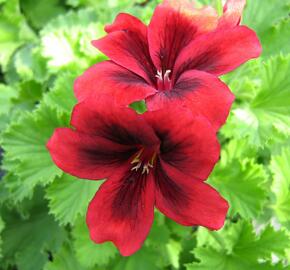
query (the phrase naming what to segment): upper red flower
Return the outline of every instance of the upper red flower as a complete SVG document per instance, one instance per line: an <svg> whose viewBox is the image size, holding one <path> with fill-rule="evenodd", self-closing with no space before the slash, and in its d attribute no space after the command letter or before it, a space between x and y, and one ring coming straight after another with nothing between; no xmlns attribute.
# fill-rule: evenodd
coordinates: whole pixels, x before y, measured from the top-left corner
<svg viewBox="0 0 290 270"><path fill-rule="evenodd" d="M75 81L75 93L79 101L90 95L98 95L104 92L112 92L122 104L127 105L135 101L145 99L149 110L154 110L163 106L165 102L174 100L187 106L194 112L198 111L206 117L216 130L225 122L234 98L226 85L216 77L229 72L248 60L259 56L261 51L260 43L255 33L247 27L238 25L245 2L245 0L228 0L224 8L224 15L219 19L215 11L210 6L202 9L194 9L188 1L175 1L166 1L156 8L150 23L148 27L138 19L128 14L119 14L113 24L105 27L107 34L104 38L93 41L94 45L111 59L93 66Z"/></svg>
<svg viewBox="0 0 290 270"><path fill-rule="evenodd" d="M72 115L71 124L75 129L63 128L56 129L47 146L54 161L60 168L66 172L81 178L94 179L108 178L102 185L89 205L87 216L87 222L91 237L96 242L112 241L123 255L130 255L139 249L148 234L153 221L155 205L164 214L179 223L187 226L200 225L213 229L218 229L223 226L228 207L227 202L211 187L203 182L209 175L219 158L220 148L215 132L207 119L182 108L169 107L139 115L134 111L128 108L120 107L107 98L87 99L74 107Z"/></svg>

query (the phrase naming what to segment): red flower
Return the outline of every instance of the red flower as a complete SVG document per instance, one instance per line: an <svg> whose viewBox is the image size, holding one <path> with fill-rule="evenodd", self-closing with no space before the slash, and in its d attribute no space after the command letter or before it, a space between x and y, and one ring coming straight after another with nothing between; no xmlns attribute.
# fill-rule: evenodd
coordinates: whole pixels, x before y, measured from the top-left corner
<svg viewBox="0 0 290 270"><path fill-rule="evenodd" d="M138 115L133 110L112 104L110 99L97 97L97 101L93 99L88 99L75 106L72 116L71 124L75 129L63 128L56 129L47 146L54 161L62 170L78 177L92 180L107 178L98 191L88 207L87 222L91 237L96 243L111 241L117 246L123 255L130 255L139 249L150 230L154 215L154 206L168 217L185 226L201 225L214 230L223 226L228 207L227 202L211 187L203 182L209 175L219 158L220 148L215 132L204 116L193 115L190 111L181 108L169 107L159 110Z"/></svg>
<svg viewBox="0 0 290 270"><path fill-rule="evenodd" d="M105 27L107 34L104 38L93 41L94 45L111 59L93 66L75 81L75 93L79 101L92 94L97 95L106 92L111 92L124 106L134 101L145 99L149 110L154 110L160 108L169 101L176 101L185 105L195 112L199 112L206 116L216 130L224 123L228 115L234 97L226 85L216 77L229 72L248 60L259 56L261 49L259 41L255 33L247 27L238 25L245 2L245 0L228 0L224 10L224 15L219 19L214 9L210 7L199 9L192 8L192 4L184 1L166 1L157 7L148 27L138 19L128 14L119 14L113 24Z"/></svg>

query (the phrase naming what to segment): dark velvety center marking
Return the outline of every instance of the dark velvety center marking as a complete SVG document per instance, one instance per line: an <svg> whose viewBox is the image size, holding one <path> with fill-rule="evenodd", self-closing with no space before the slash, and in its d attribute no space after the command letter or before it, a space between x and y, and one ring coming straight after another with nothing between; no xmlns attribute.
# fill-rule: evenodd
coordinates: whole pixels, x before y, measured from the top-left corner
<svg viewBox="0 0 290 270"><path fill-rule="evenodd" d="M131 220L132 224L138 220L138 214L143 214L139 212L144 206L144 194L146 187L147 174L141 174L139 170L139 172L129 170L124 176L121 181L116 187L116 192L115 197L112 203L112 208L113 218L120 221L125 220Z"/></svg>
<svg viewBox="0 0 290 270"><path fill-rule="evenodd" d="M217 67L217 63L219 56L218 50L214 48L209 48L208 50L199 54L195 57L193 58L189 57L180 67L177 71L176 76L177 80L182 74L184 72L188 70L194 69L199 70L210 72L214 71Z"/></svg>
<svg viewBox="0 0 290 270"><path fill-rule="evenodd" d="M148 44L147 40L143 40L145 39L137 32L136 32L128 30L125 32L128 39L128 40L129 41L120 43L120 45L127 53L129 55L133 57L137 60L139 66L148 76L152 84L156 83L155 82L155 76L156 70L150 56Z"/></svg>
<svg viewBox="0 0 290 270"><path fill-rule="evenodd" d="M177 182L169 177L169 176L163 168L159 159L158 159L156 163L156 169L154 170L155 174L154 173L155 178L156 188L158 188L168 204L173 208L176 209L183 207L184 209L188 203L188 199L186 195L186 193Z"/></svg>
<svg viewBox="0 0 290 270"><path fill-rule="evenodd" d="M131 131L128 130L120 125L116 123L106 124L105 122L104 125L102 135L108 139L117 143L124 145L135 145L142 144L142 138L140 138L139 134L135 134Z"/></svg>
<svg viewBox="0 0 290 270"><path fill-rule="evenodd" d="M95 148L83 148L79 150L82 152L82 155L91 161L95 164L101 165L105 165L116 164L121 163L127 161L136 153L137 149L138 148L134 147L122 151L116 150L108 150L107 148L103 148L100 144L99 146L94 149Z"/></svg>
<svg viewBox="0 0 290 270"><path fill-rule="evenodd" d="M191 24L190 19L177 12L172 12L165 18L165 26L161 29L160 34L160 38L161 42L160 47L160 51L158 52L158 56L160 60L161 64L162 72L164 73L168 70L172 70L176 59L182 48L183 48L193 39L196 34L197 29Z"/></svg>
<svg viewBox="0 0 290 270"><path fill-rule="evenodd" d="M170 91L164 92L164 95L168 98L181 98L185 96L186 96L186 94L194 91L201 85L201 81L199 79L195 78L191 79L192 78L187 78L185 79L179 80Z"/></svg>
<svg viewBox="0 0 290 270"><path fill-rule="evenodd" d="M160 155L161 159L172 166L178 168L176 169L182 170L184 162L186 162L187 158L186 154L185 153L186 147L189 147L189 145L186 145L185 141L177 141L172 139L168 134L170 134L170 130L166 131L160 132L159 131L158 136L161 142L160 149Z"/></svg>
<svg viewBox="0 0 290 270"><path fill-rule="evenodd" d="M133 84L147 84L147 83L143 78L132 72L128 70L123 70L125 71L118 71L112 72L109 74L116 83L120 83Z"/></svg>

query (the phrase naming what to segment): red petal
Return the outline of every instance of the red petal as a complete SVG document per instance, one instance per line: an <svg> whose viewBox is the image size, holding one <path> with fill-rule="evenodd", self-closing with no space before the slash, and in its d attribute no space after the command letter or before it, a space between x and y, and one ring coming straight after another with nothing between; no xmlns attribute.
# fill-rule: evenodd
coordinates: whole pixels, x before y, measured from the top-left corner
<svg viewBox="0 0 290 270"><path fill-rule="evenodd" d="M84 72L85 73L76 79L74 86L74 91L78 101L82 101L91 95L95 96L95 97L105 93L109 95L114 96L115 100L122 105L127 105L135 101L141 100L150 95L154 94L156 90L150 86L148 84L145 80L132 72L110 61L104 61L106 62L99 63L91 67Z"/></svg>
<svg viewBox="0 0 290 270"><path fill-rule="evenodd" d="M194 179L204 180L208 177L219 158L220 152L220 147L214 130L207 120L207 119L201 116L195 116L188 110L186 110L179 106L169 106L165 108L157 111L143 113L144 116L150 125L153 127L161 142L160 151L160 156L162 160L186 174Z"/></svg>
<svg viewBox="0 0 290 270"><path fill-rule="evenodd" d="M217 75L221 75L231 71L250 59L258 57L261 52L261 46L257 36L256 36L255 32L244 26L238 26L231 29L215 31L201 36L185 48L183 50L176 61L173 78L178 78L185 70L195 69L205 71Z"/></svg>
<svg viewBox="0 0 290 270"><path fill-rule="evenodd" d="M175 100L177 104L176 106L180 106L183 104L187 107L192 110L193 114L199 113L206 117L216 131L224 124L228 116L232 104L234 100L234 96L226 85L213 75L205 72L193 70L183 73L172 90L159 92L153 96L148 97L146 100L148 110L155 110L167 106Z"/></svg>
<svg viewBox="0 0 290 270"><path fill-rule="evenodd" d="M217 191L205 183L187 178L182 174L163 163L156 168L155 177L157 182L156 185L156 206L164 215L185 226L196 226L201 225L213 230L219 230L224 224L224 223L228 209L228 203L221 197Z"/></svg>
<svg viewBox="0 0 290 270"><path fill-rule="evenodd" d="M158 144L159 141L151 127L147 124L142 115L138 115L133 109L122 107L114 103L110 97L103 95L104 96L92 97L82 102L74 107L71 119L71 125L75 127L80 132L103 137L122 145L151 145Z"/></svg>
<svg viewBox="0 0 290 270"><path fill-rule="evenodd" d="M149 232L154 218L154 209L155 195L152 177L142 178L131 180L127 171L124 175L115 175L114 179L107 180L100 188L90 203L87 214L87 222L92 240L98 243L102 243L106 241L112 241L118 248L123 256L128 256L134 253L141 247Z"/></svg>
<svg viewBox="0 0 290 270"><path fill-rule="evenodd" d="M168 70L172 70L175 61L181 50L195 38L198 34L210 31L216 27L217 23L217 17L216 13L213 9L207 8L199 10L194 8L192 4L188 1L164 1L164 3L157 6L152 17L148 30L148 37L150 53L156 68L163 71Z"/></svg>
<svg viewBox="0 0 290 270"><path fill-rule="evenodd" d="M119 170L126 164L128 164L129 160L138 150L136 147L123 146L100 137L92 136L74 131L68 128L59 128L55 130L53 135L47 143L47 147L56 165L64 171L77 177L96 180L105 178L111 175L114 170Z"/></svg>
<svg viewBox="0 0 290 270"><path fill-rule="evenodd" d="M227 1L224 7L224 13L222 17L220 18L218 27L221 28L226 28L233 27L239 24L240 22L242 13L246 3L246 0L227 0Z"/></svg>
<svg viewBox="0 0 290 270"><path fill-rule="evenodd" d="M155 69L150 57L147 39L147 27L138 19L128 14L119 14L114 23L106 28L108 35L98 40L94 40L92 44L106 55L112 60L118 64L128 69L142 77L149 83L155 84Z"/></svg>

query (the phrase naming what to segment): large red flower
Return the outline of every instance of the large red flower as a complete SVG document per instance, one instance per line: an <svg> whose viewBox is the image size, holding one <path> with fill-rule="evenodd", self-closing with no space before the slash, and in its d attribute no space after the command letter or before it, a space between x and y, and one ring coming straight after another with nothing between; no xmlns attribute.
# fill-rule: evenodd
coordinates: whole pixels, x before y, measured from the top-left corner
<svg viewBox="0 0 290 270"><path fill-rule="evenodd" d="M70 124L75 128L57 128L47 146L54 161L62 170L78 177L95 180L107 178L90 203L87 214L87 222L91 237L96 243L111 241L117 246L123 255L130 255L139 249L150 230L154 215L154 206L167 216L177 222L186 226L200 225L215 230L223 226L228 207L227 202L211 187L203 182L209 175L219 158L220 148L215 132L207 119L182 108L169 107L139 115L133 110L114 104L106 98L97 97L97 101L92 98L86 100L75 106Z"/></svg>
<svg viewBox="0 0 290 270"><path fill-rule="evenodd" d="M75 93L79 101L90 95L98 95L105 92L112 92L123 105L145 98L149 110L154 110L162 107L165 103L174 101L187 106L194 112L198 111L208 118L216 131L224 123L228 115L234 97L226 85L216 77L229 72L248 60L259 56L261 51L260 43L255 33L247 27L238 25L245 2L245 0L228 0L224 8L224 14L220 19L213 8L209 7L201 9L195 9L188 1L165 1L156 8L150 23L148 27L138 19L128 14L119 14L113 24L106 26L105 30L108 34L103 38L93 41L93 45L107 55L111 60L94 65L75 81Z"/></svg>

